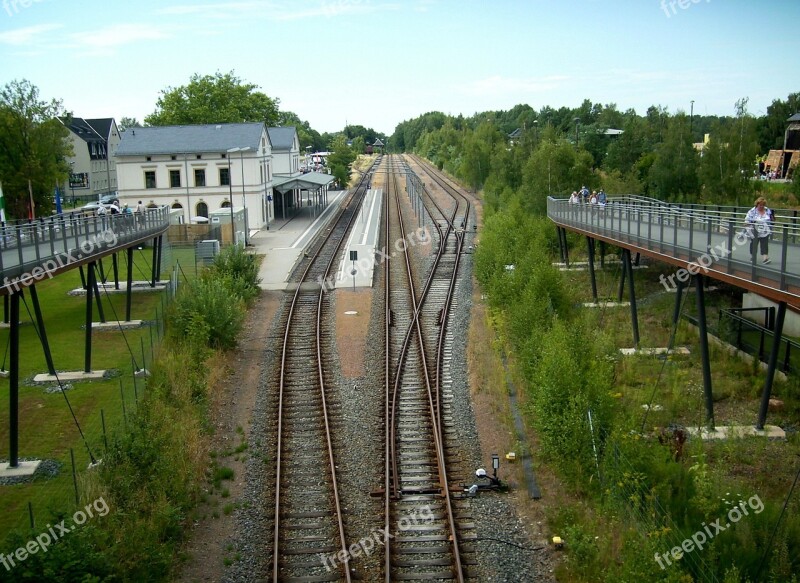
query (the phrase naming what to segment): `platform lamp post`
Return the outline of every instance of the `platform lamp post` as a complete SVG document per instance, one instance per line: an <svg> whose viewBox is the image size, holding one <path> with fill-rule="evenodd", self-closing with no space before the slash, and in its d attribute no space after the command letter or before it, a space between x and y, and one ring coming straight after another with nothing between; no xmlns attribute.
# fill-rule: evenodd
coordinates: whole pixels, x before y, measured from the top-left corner
<svg viewBox="0 0 800 583"><path fill-rule="evenodd" d="M230 212L231 230L232 244L235 244L235 234L234 211L233 206L232 185L231 172L230 153L237 150L234 148L227 150L228 154L227 156L228 162L228 171L229 193L229 202Z"/></svg>
<svg viewBox="0 0 800 583"><path fill-rule="evenodd" d="M690 137L693 143L694 138L693 137L693 106L695 101L691 99L690 104Z"/></svg>
<svg viewBox="0 0 800 583"><path fill-rule="evenodd" d="M576 151L578 150L579 146L579 131L580 117L575 117L574 120L576 127L576 140L575 145Z"/></svg>
<svg viewBox="0 0 800 583"><path fill-rule="evenodd" d="M243 147L235 147L227 150L228 154L238 152L240 153L240 159L242 167L241 171L242 177L242 192L243 198L244 220L244 233L245 239L244 243L246 247L248 243L248 226L247 213L244 176L243 153L252 149L248 146ZM232 188L232 181L231 184L231 205L233 205ZM230 156L229 159L229 179L230 175ZM232 217L233 215L233 209L232 212Z"/></svg>

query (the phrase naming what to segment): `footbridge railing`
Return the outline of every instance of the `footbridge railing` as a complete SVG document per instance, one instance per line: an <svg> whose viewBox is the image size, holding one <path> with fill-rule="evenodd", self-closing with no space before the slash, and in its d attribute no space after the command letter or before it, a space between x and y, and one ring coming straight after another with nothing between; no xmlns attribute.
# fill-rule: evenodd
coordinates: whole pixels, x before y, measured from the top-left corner
<svg viewBox="0 0 800 583"><path fill-rule="evenodd" d="M21 286L26 286L32 283L156 237L166 231L169 225L169 209L165 206L139 213L92 216L77 213L56 215L31 221L14 221L0 226L0 295L8 294Z"/></svg>
<svg viewBox="0 0 800 583"><path fill-rule="evenodd" d="M759 245L751 245L752 235L744 220L747 209L742 207L716 207L672 204L645 197L632 195L610 198L605 205L578 203L574 204L565 199L547 198L547 216L559 226L643 253L684 269L662 277L675 285L674 278L700 273L729 282L794 306L800 306L800 230L793 212L788 216L777 211L771 234L767 241L769 261L764 263Z"/></svg>

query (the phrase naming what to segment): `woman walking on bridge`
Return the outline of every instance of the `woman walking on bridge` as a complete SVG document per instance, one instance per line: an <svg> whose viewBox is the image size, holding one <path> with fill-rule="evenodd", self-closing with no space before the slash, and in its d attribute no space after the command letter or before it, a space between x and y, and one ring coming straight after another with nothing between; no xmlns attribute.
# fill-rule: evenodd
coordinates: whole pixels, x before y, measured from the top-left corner
<svg viewBox="0 0 800 583"><path fill-rule="evenodd" d="M755 200L754 205L747 213L745 220L749 230L749 234L751 238L750 249L751 257L755 256L757 246L760 246L760 250L762 255L762 260L764 264L770 263L768 252L768 244L773 218L772 212L766 205L766 201L764 197L760 197Z"/></svg>

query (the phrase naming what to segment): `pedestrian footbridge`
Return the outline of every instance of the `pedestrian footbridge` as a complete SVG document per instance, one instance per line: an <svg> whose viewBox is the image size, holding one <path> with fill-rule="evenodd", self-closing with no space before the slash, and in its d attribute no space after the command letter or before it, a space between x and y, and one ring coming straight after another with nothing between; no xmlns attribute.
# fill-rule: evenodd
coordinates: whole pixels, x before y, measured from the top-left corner
<svg viewBox="0 0 800 583"><path fill-rule="evenodd" d="M80 213L62 214L31 221L17 221L0 225L0 293L4 298L4 319L8 327L9 371L9 461L7 470L13 473L21 471L18 454L20 347L20 300L27 291L30 296L34 311L36 332L41 342L49 374L61 384L59 377L77 379L102 377L103 371L92 371L92 352L93 304L96 300L98 312L104 322L99 286L97 282L98 262L104 257L111 255L113 260L115 284L119 285L117 278L117 252L125 252L127 257L126 320L130 322L134 248L152 240L153 257L151 286L155 286L160 276L160 260L163 237L169 226L169 209L165 206L140 213L93 216ZM79 267L86 292L86 304L84 370L80 373L62 372L57 373L47 339L46 329L36 289L37 282L47 279ZM35 465L24 469L26 473L34 470Z"/></svg>
<svg viewBox="0 0 800 583"><path fill-rule="evenodd" d="M772 338L781 338L787 307L800 313L800 247L797 211L777 211L769 242L769 263L764 263L759 249L753 247L744 220L749 207L673 204L646 197L630 195L610 198L605 205L577 203L551 197L547 198L547 216L556 224L563 261L569 263L566 232L571 231L586 236L590 277L595 303L597 296L594 267L595 243L601 243L600 257L604 257L604 245L609 244L621 247L623 268L618 295L622 298L626 278L628 283L634 346L639 349L639 336L632 256L645 256L675 267L658 276L664 286L677 291L673 323L676 327L680 314L682 293L694 279L708 423L713 426L713 406L704 296L707 278L722 281L772 300L778 304ZM756 429L763 430L781 342L772 342L763 394Z"/></svg>
<svg viewBox="0 0 800 583"><path fill-rule="evenodd" d="M762 264L760 253L751 254L750 240L746 235L744 220L748 207L672 204L641 196L625 196L610 199L604 207L587 204L570 204L568 200L548 198L547 215L558 227L585 235L589 238L608 243L677 267L675 272L661 275L663 282L673 288L677 286L679 276L686 282L691 275L699 274L723 281L779 302L784 302L800 312L800 232L796 210L786 215L777 210L769 247L770 264Z"/></svg>

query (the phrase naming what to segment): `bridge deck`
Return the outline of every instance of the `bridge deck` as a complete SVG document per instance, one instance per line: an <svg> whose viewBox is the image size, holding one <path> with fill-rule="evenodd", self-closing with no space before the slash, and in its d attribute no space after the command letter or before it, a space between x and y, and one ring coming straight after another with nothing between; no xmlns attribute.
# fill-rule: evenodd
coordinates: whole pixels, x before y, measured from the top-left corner
<svg viewBox="0 0 800 583"><path fill-rule="evenodd" d="M769 243L770 264L762 264L760 252L752 256L750 250L750 239L745 236L744 209L711 210L697 206L677 206L642 197L622 197L611 199L604 207L586 204L570 204L568 200L559 200L548 197L548 217L561 227L634 251L680 268L674 272L662 274L662 280L677 286L677 277L688 277L688 273L700 273L781 302L800 312L800 231L794 221L777 217Z"/></svg>
<svg viewBox="0 0 800 583"><path fill-rule="evenodd" d="M0 227L0 295L6 295L29 285L155 237L165 232L169 225L168 207L161 207L138 214L121 214L101 216L69 215L56 215L30 222L18 222Z"/></svg>

